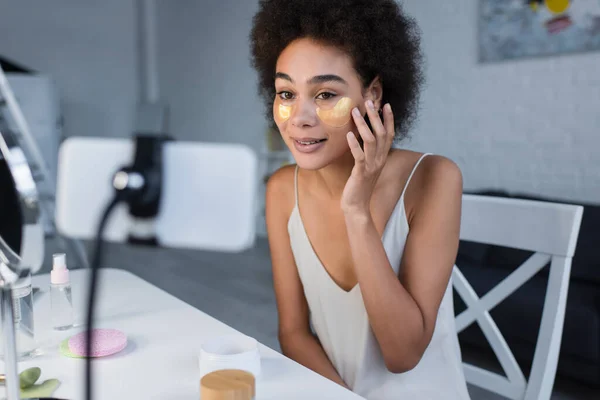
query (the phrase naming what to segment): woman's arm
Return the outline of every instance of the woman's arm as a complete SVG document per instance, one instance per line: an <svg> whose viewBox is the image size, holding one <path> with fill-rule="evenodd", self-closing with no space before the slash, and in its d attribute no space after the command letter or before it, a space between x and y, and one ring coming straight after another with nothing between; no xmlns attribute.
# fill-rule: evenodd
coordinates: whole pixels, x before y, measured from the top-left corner
<svg viewBox="0 0 600 400"><path fill-rule="evenodd" d="M305 332L287 335L280 335L280 342L284 355L340 385L346 388L349 388L342 379L328 358L322 347L316 338L312 334Z"/></svg>
<svg viewBox="0 0 600 400"><path fill-rule="evenodd" d="M290 358L331 380L343 386L347 387L328 358L322 347L310 330L309 319L309 311L291 248L287 225L290 214L294 204L294 167L285 167L275 173L268 181L266 191L266 222L271 255L274 284L279 320L279 340L283 353Z"/></svg>
<svg viewBox="0 0 600 400"><path fill-rule="evenodd" d="M408 371L418 364L432 337L439 307L449 281L458 248L462 194L462 176L457 166L449 160L439 156L430 156L423 161L413 180L419 175L423 184L415 189L417 193L414 200L415 207L410 219L410 231L404 251L399 279L395 274L388 259L380 236L375 227L370 212L353 211L345 214L347 228L354 265L371 326L382 351L388 370L398 373Z"/></svg>

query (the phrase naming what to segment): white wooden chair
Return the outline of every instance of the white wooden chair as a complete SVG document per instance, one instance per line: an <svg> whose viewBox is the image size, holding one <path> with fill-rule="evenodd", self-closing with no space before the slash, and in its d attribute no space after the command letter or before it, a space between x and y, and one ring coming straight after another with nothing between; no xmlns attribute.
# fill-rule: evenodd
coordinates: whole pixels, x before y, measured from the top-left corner
<svg viewBox="0 0 600 400"><path fill-rule="evenodd" d="M575 250L584 207L570 205L515 199L464 194L463 203L460 240L521 249L534 252L532 256L480 299L460 270L460 264L453 270L453 286L468 307L456 317L456 328L459 333L476 321L495 353L504 371L506 376L466 363L464 369L467 382L511 399L538 400L550 400L556 372L562 335L572 258ZM507 343L488 312L526 282L550 262L550 266L547 290L542 314L542 318L529 379L526 379Z"/></svg>

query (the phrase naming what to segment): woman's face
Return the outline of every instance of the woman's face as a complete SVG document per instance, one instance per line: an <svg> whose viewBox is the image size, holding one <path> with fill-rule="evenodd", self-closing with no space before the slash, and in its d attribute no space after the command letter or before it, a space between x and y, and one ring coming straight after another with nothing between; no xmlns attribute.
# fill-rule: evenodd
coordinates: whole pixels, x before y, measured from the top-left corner
<svg viewBox="0 0 600 400"><path fill-rule="evenodd" d="M335 47L323 45L309 39L299 39L289 44L280 55L276 67L276 76L275 80L276 96L273 107L274 118L282 136L299 166L306 169L320 169L350 151L345 134L351 131L357 133L351 112L354 107L358 107L362 116L365 114L365 100L370 97L375 103L375 108L379 107L376 90L363 91L362 84L349 56Z"/></svg>

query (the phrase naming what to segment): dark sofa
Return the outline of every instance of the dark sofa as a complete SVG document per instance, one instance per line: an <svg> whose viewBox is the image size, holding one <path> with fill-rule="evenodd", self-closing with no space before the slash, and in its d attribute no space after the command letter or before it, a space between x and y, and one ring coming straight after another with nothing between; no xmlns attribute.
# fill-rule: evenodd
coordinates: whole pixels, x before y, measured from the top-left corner
<svg viewBox="0 0 600 400"><path fill-rule="evenodd" d="M562 342L557 374L594 386L600 386L600 205L580 204L585 207L575 254L573 259ZM527 376L531 364L540 324L549 268L545 268L490 312ZM531 253L519 250L461 241L456 263L480 297L484 294L528 258ZM489 346L476 323L458 335L462 345L482 351L488 350ZM571 204L572 202L492 191L481 191L472 194L478 194L557 202ZM464 304L455 292L455 305L457 314L464 309Z"/></svg>

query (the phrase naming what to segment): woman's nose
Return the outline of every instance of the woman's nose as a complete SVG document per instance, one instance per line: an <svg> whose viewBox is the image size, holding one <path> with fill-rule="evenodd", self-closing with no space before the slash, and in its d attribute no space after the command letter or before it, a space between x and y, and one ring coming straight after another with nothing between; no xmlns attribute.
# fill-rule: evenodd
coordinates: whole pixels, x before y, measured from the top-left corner
<svg viewBox="0 0 600 400"><path fill-rule="evenodd" d="M290 121L293 126L300 127L313 126L317 124L317 120L316 109L314 103L310 101L298 99L295 105L292 109L292 114L290 118Z"/></svg>

